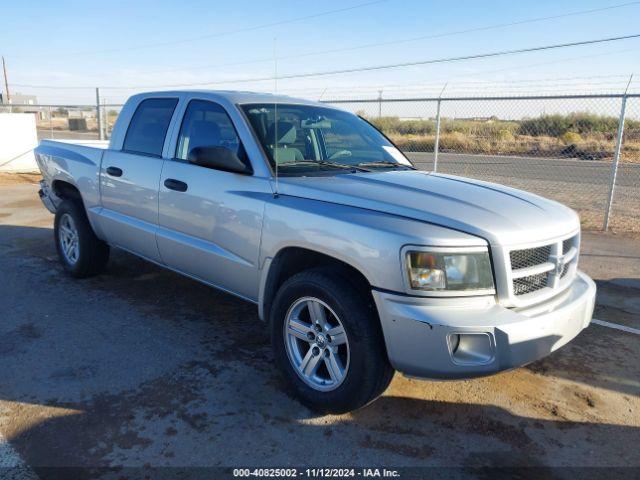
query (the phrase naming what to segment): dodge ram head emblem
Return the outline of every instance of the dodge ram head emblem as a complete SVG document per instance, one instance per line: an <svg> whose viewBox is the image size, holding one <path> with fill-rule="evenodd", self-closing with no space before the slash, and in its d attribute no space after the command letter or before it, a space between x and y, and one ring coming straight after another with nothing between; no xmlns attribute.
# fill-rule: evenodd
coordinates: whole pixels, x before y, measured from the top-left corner
<svg viewBox="0 0 640 480"><path fill-rule="evenodd" d="M554 260L555 264L554 273L556 276L560 276L562 273L564 266L564 259L561 257L556 257Z"/></svg>

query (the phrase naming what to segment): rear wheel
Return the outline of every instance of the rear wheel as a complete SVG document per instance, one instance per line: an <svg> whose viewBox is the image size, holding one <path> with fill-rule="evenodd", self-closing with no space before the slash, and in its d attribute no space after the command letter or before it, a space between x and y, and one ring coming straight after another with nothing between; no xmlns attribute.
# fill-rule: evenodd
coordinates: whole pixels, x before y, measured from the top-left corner
<svg viewBox="0 0 640 480"><path fill-rule="evenodd" d="M302 272L287 280L278 291L271 312L271 335L276 360L297 397L307 406L317 411L339 413L354 410L367 404L383 392L391 381L393 370L387 359L382 335L376 313L367 294L348 281L339 269L322 268Z"/></svg>
<svg viewBox="0 0 640 480"><path fill-rule="evenodd" d="M80 201L68 199L63 201L57 208L54 223L54 232L57 250L60 262L68 273L77 278L83 278L95 275L103 271L109 258L109 246L95 235Z"/></svg>

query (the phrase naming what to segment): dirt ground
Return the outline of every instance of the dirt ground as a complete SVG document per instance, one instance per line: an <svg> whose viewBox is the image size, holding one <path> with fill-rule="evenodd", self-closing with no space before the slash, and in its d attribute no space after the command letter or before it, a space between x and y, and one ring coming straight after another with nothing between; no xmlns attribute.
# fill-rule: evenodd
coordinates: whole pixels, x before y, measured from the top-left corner
<svg viewBox="0 0 640 480"><path fill-rule="evenodd" d="M267 336L253 306L121 252L114 252L106 274L80 282L65 276L57 262L52 237L52 216L40 204L32 177L0 177L0 363L0 468L3 437L30 469L42 478L128 478L127 472L169 467L246 467L289 466L434 467L434 474L447 467L456 478L493 478L480 467L537 467L519 478L578 478L576 472L559 467L593 467L581 472L613 475L611 468L634 467L621 472L631 477L640 471L640 336L593 324L567 346L528 367L477 380L445 382L418 381L396 375L388 391L375 403L350 415L317 416L292 399L273 364ZM640 243L637 238L585 233L580 267L596 279L599 290L595 317L610 322L640 329ZM86 467L90 470L69 471L67 467ZM189 469L179 478L189 478Z"/></svg>
<svg viewBox="0 0 640 480"><path fill-rule="evenodd" d="M10 173L0 172L0 186L7 186L29 184L36 184L40 181L42 177L39 173Z"/></svg>

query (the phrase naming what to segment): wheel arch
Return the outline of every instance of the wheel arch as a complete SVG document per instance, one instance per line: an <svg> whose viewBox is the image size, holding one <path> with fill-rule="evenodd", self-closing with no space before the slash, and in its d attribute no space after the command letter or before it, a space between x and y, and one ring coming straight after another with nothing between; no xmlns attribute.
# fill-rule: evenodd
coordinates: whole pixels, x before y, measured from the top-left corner
<svg viewBox="0 0 640 480"><path fill-rule="evenodd" d="M64 200L71 200L79 204L82 208L89 221L91 227L96 235L100 238L104 240L104 236L96 218L92 213L87 203L87 199L83 196L79 187L74 183L65 178L52 180L51 185L51 191L55 197L54 200L56 207Z"/></svg>
<svg viewBox="0 0 640 480"><path fill-rule="evenodd" d="M263 269L264 273L261 281L258 305L259 309L259 318L268 323L271 306L279 287L289 278L298 273L309 269L323 267L333 267L338 272L356 288L366 295L374 309L376 308L371 292L372 285L360 269L338 258L322 252L302 247L289 246L281 249L270 259L266 261Z"/></svg>
<svg viewBox="0 0 640 480"><path fill-rule="evenodd" d="M53 192L58 198L63 199L69 199L78 200L82 203L82 196L77 186L65 180L57 179L52 182L51 187Z"/></svg>

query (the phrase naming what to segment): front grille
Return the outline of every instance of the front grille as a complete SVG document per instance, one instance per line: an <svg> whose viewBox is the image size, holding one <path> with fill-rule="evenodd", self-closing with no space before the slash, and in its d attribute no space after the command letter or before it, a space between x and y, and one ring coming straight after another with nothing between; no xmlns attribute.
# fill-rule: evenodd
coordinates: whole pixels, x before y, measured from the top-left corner
<svg viewBox="0 0 640 480"><path fill-rule="evenodd" d="M563 255L567 254L571 248L574 244L575 237L570 238L566 239L563 242Z"/></svg>
<svg viewBox="0 0 640 480"><path fill-rule="evenodd" d="M514 270L540 265L548 261L551 251L551 245L546 246L520 250L514 250L510 252L511 268Z"/></svg>
<svg viewBox="0 0 640 480"><path fill-rule="evenodd" d="M513 284L514 291L515 295L522 295L536 291L546 287L548 280L548 275L547 272L539 274L533 275L516 279L514 279Z"/></svg>
<svg viewBox="0 0 640 480"><path fill-rule="evenodd" d="M568 256L573 246L579 245L579 236L574 236L545 245L532 248L513 250L509 252L512 281L512 292L516 297L543 290L560 288L567 284L564 280L571 270L571 266L577 262L577 255ZM538 266L528 275L529 271L523 270ZM527 296L527 302L531 300Z"/></svg>

